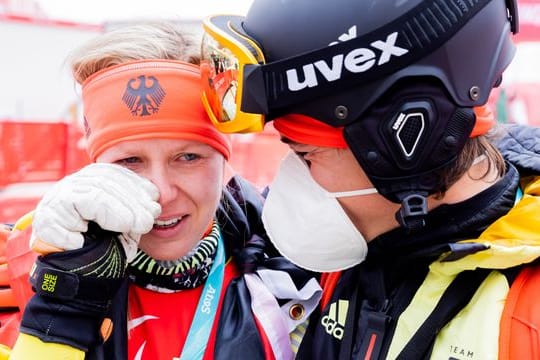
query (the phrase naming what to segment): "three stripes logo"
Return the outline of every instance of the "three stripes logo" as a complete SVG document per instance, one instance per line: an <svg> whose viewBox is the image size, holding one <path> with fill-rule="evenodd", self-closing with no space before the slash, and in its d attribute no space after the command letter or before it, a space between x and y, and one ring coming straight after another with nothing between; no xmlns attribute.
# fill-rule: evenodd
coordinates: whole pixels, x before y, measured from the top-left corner
<svg viewBox="0 0 540 360"><path fill-rule="evenodd" d="M331 304L327 315L323 316L321 320L321 323L327 333L337 339L342 340L344 333L344 328L346 320L349 305L349 301L345 300L339 300Z"/></svg>

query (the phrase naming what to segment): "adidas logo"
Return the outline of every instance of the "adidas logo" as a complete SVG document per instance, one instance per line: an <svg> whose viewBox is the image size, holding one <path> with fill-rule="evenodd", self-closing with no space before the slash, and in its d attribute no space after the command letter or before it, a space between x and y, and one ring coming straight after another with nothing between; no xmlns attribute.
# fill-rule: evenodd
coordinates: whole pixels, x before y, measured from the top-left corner
<svg viewBox="0 0 540 360"><path fill-rule="evenodd" d="M339 300L331 304L327 315L323 316L321 320L321 323L327 333L337 339L342 340L344 333L344 328L346 320L349 305L349 301L345 300Z"/></svg>

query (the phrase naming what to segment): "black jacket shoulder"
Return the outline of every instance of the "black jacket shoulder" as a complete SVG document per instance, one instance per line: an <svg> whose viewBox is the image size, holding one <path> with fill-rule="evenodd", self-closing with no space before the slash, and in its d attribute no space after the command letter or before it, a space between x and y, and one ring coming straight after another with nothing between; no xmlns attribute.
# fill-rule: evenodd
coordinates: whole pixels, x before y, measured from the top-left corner
<svg viewBox="0 0 540 360"><path fill-rule="evenodd" d="M498 129L495 140L495 143L505 159L517 168L521 176L535 175L540 174L540 127L517 125L501 125Z"/></svg>

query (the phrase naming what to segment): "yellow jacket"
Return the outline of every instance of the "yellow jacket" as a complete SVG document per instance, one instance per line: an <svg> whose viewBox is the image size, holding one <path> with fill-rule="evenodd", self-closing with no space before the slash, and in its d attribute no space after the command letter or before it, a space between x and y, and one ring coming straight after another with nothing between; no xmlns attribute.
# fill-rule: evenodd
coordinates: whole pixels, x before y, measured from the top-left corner
<svg viewBox="0 0 540 360"><path fill-rule="evenodd" d="M478 238L462 241L480 243L486 245L487 249L461 258L454 261L444 261L447 254L443 254L438 261L431 264L429 273L408 307L401 315L388 354L388 359L395 358L434 308L445 290L458 274L464 271L479 268L494 269L482 283L467 306L441 330L435 341L431 359L447 360L452 357L458 358L490 360L498 359L499 327L501 315L509 289L507 278L498 269L507 269L540 258L540 176L532 179L523 189L523 197L510 212L493 223Z"/></svg>

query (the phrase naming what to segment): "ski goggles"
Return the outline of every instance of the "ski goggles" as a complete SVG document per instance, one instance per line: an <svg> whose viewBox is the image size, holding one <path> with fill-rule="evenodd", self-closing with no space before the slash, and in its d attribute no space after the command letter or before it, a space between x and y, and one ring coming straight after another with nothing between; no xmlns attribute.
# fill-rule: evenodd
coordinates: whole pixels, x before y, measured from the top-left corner
<svg viewBox="0 0 540 360"><path fill-rule="evenodd" d="M266 121L287 113L284 109L288 109L298 103L324 94L322 86L314 88L308 87L299 88L288 84L288 71L302 62L309 61L324 55L331 56L337 46L317 50L308 54L288 59L266 63L262 48L242 28L243 16L231 15L215 15L203 20L204 33L201 50L201 70L203 94L202 99L203 104L212 121L218 130L227 133L246 133L262 131Z"/></svg>
<svg viewBox="0 0 540 360"><path fill-rule="evenodd" d="M211 16L203 20L204 35L202 45L201 73L203 80L203 104L216 128L224 133L243 133L263 130L265 121L290 113L299 113L313 117L335 127L347 126L366 110L374 100L368 90L362 99L354 90L358 85L365 87L402 70L401 76L415 76L403 70L435 51L467 24L468 20L489 4L491 0L478 0L465 11L456 15L447 8L438 7L438 1L421 2L398 19L364 35L295 56L267 63L260 46L242 28L243 16L229 15ZM441 11L453 20L437 33L425 32L422 28L412 29L406 24L419 18L431 19ZM337 106L323 108L318 100L346 90L351 92L348 106ZM514 34L517 30L516 0L506 0L511 30ZM460 106L478 106L487 101L487 95L482 97L468 102ZM427 37L431 37L425 44L414 46L406 39ZM469 88L467 80L462 80L458 85L445 83L445 87L458 89ZM438 71L433 76L440 76ZM448 73L453 73L450 67Z"/></svg>

